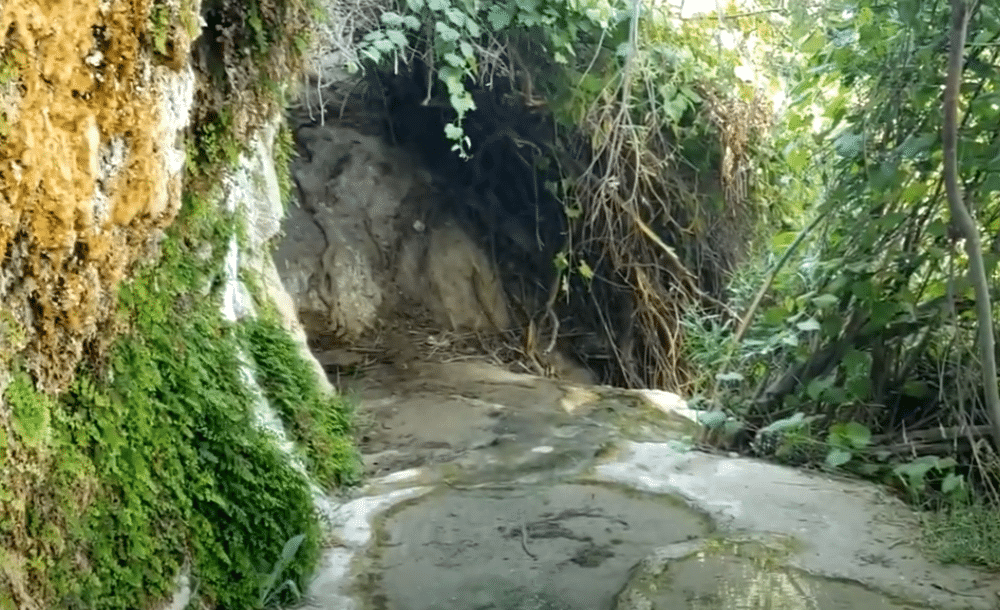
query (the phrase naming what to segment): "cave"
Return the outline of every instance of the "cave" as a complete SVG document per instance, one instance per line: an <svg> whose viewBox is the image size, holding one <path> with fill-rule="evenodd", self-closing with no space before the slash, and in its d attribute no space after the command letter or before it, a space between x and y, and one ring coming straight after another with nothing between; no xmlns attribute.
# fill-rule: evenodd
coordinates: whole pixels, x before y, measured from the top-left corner
<svg viewBox="0 0 1000 610"><path fill-rule="evenodd" d="M360 79L340 81L304 98L288 112L296 149L290 167L295 186L281 241L273 255L283 282L295 299L313 351L334 379L378 363L406 367L415 360L483 356L514 370L589 383L615 383L617 369L609 342L629 335L628 294L599 272L589 287L559 274L555 263L567 240L568 220L557 189L561 178L590 162L582 155L573 156L557 145L556 124L543 103L523 93L525 84L514 78L495 78L491 84L468 83L476 107L465 117L466 155L460 154L444 134L457 114L436 88L428 92L428 69L418 62L397 74L373 71ZM610 323L587 302L596 293L622 315Z"/></svg>

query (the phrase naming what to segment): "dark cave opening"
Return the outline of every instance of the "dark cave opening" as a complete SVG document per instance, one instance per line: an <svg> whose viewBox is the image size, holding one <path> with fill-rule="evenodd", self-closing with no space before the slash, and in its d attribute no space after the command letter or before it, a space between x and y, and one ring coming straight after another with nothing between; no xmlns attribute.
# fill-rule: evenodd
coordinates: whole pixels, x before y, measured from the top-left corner
<svg viewBox="0 0 1000 610"><path fill-rule="evenodd" d="M384 136L393 144L413 152L436 179L447 194L448 208L439 211L450 216L479 243L485 246L513 297L534 307L541 306L557 278L553 261L566 242L567 219L561 203L545 183L555 184L560 177L552 162L555 136L553 120L542 111L529 109L509 80L497 79L492 88L471 87L476 107L465 118L463 126L469 141L468 156L464 160L445 136L445 126L456 118L456 113L448 104L437 101L427 91L426 69L417 62L408 73L395 75L381 73L377 78L384 95Z"/></svg>
<svg viewBox="0 0 1000 610"><path fill-rule="evenodd" d="M503 281L507 296L520 314L523 329L536 323L544 335L542 348L549 350L556 345L590 370L601 383L625 386L645 384L628 373L635 369L634 354L638 346L633 332L635 304L627 281L615 270L596 244L582 246L595 253L592 278L587 279L574 272L561 275L555 260L568 244L570 221L556 187L563 178L577 179L589 162L589 146L579 134L557 133L556 122L545 106L527 102L517 81L495 78L489 88L468 82L476 107L465 117L464 128L469 141L469 157L464 160L445 137L445 125L457 117L453 108L427 91L427 69L418 62L405 74L377 74L384 106L383 135L390 143L403 147L417 155L449 194L449 208L439 211L457 220L466 232L486 249Z"/></svg>
<svg viewBox="0 0 1000 610"><path fill-rule="evenodd" d="M489 85L466 82L476 106L463 119L468 155L463 158L444 134L457 115L435 85L428 95L427 68L416 61L398 73L370 70L365 76L326 87L318 100L322 108L299 106L292 117L300 159L310 162L314 154L335 154L346 164L350 142L334 146L338 152L317 153L326 145L315 140L325 121L361 133L354 141L372 137L414 161L428 184L413 195L419 211L392 219L395 244L382 247L397 286L410 239L417 224L428 236L453 223L475 244L491 265L507 304L508 324L497 337L514 350L506 350L515 369L533 359L529 351L540 357L528 369L541 373L549 359L568 358L589 371L595 382L620 386L648 386L634 371L643 365L634 356L642 348L640 337L633 331L635 306L628 282L604 252L608 244L580 229L583 219L571 219L564 205L566 182L580 178L590 162L590 139L557 123L546 106L525 95L517 78L496 77ZM574 251L584 250L594 274L587 279L566 266L573 263ZM330 159L327 185L339 180L341 163ZM435 280L425 264L414 269L424 283ZM340 338L339 345L348 345L352 339ZM298 137L304 132L312 145Z"/></svg>

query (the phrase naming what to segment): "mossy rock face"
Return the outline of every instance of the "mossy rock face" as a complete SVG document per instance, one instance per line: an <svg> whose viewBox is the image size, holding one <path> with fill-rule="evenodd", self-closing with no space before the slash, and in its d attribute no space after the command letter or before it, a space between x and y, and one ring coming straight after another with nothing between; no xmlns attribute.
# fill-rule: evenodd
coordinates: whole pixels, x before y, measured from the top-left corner
<svg viewBox="0 0 1000 610"><path fill-rule="evenodd" d="M247 346L256 366L256 377L270 405L278 411L290 429L291 435L304 449L310 470L319 481L331 489L340 485L357 482L360 478L361 466L360 457L353 443L353 406L346 398L332 394L325 395L320 391L314 371L298 353L298 346L285 330L271 320L251 320L243 323L243 330Z"/></svg>
<svg viewBox="0 0 1000 610"><path fill-rule="evenodd" d="M159 261L143 268L120 288L119 315L129 322L129 331L115 340L102 361L80 369L70 389L55 400L37 392L28 374L16 374L4 395L11 412L10 427L1 427L4 472L14 472L15 494L0 494L0 533L15 541L10 551L19 581L32 584L10 592L17 607L141 608L156 605L173 593L182 566L189 564L201 602L208 607L241 609L260 606L262 594L256 575L273 571L287 542L303 535L302 543L282 568L277 583L293 582L301 590L319 555L321 535L307 473L296 469L254 418L257 397L247 388L242 354L252 354L264 391L304 450L309 474L331 487L356 480L349 405L339 397L320 393L314 373L284 329L264 321L228 323L220 312L225 247L234 236L236 223L209 203L210 197L188 196L177 223L166 232ZM288 588L271 601L288 604L294 600ZM32 551L46 558L44 562L25 561ZM60 459L40 459L39 448Z"/></svg>
<svg viewBox="0 0 1000 610"><path fill-rule="evenodd" d="M176 590L178 574L189 565L202 608L258 608L272 591L261 590L259 574L272 572L289 540L304 538L275 579L302 587L318 557L320 536L309 477L317 475L331 487L353 479L349 410L335 397L321 397L292 343L275 331L266 338L271 344L268 395L287 399L281 414L308 456L309 474L296 470L270 437L254 425L255 396L247 389L240 355L252 350L249 335L220 315L224 257L241 224L239 217L219 210L219 187L261 125L274 121L299 64L312 3L283 0L158 0L122 3L119 11L99 11L96 3L58 1L56 36L37 20L34 3L12 0L0 20L17 33L0 52L0 148L20 164L14 172L0 167L0 192L15 205L0 226L0 244L10 252L0 271L11 278L0 312L0 548L0 608L159 608ZM105 197L92 222L64 214L67 203L92 200L96 191ZM219 40L199 35L199 9L215 25L228 25ZM175 134L187 128L185 171L177 175ZM209 54L220 61L222 80L198 71ZM80 53L78 41L96 37L101 52ZM277 153L285 163L292 147L286 133ZM288 588L268 601L281 604L294 601ZM46 111L14 115L17 104ZM8 61L16 51L25 61L16 67ZM149 249L152 233L166 237ZM42 75L34 66L60 66Z"/></svg>

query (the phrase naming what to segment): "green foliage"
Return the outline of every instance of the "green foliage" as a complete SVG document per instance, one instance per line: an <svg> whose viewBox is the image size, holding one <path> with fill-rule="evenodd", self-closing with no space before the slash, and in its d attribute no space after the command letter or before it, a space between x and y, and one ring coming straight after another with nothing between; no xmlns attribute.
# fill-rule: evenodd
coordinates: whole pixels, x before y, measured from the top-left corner
<svg viewBox="0 0 1000 610"><path fill-rule="evenodd" d="M258 119L283 100L281 86L262 91L264 81L281 82L303 48L287 34L302 28L303 3L280 0L242 3L219 0L206 8L235 13L239 36L249 30L252 44L235 51L223 43L224 79L199 107L187 145L188 165L181 212L162 243L160 260L137 271L119 290L119 318L128 331L80 369L72 387L59 398L37 394L29 377L16 373L2 397L11 414L10 425L0 426L0 554L7 580L19 583L17 592L0 585L0 607L26 594L34 607L115 609L159 606L174 591L181 567L189 564L201 606L244 609L294 602L319 554L320 533L309 480L294 468L252 417L256 398L245 386L239 354L248 350L245 328L225 322L219 312L222 262L230 240L241 235L238 219L220 214L213 202L222 171L234 165ZM354 463L329 459L350 453L349 427L327 413L312 418L329 426L309 437L318 472L329 485L356 477ZM184 0L178 16L170 3L152 3L148 42L160 56L169 53L177 18L191 35L191 3ZM6 54L0 64L0 104L10 102L6 87L17 82L17 65ZM19 338L18 322L0 311L0 354ZM317 392L310 380L294 379L300 396ZM307 401L306 408L341 406L332 398ZM289 373L282 369L271 391L280 395ZM244 48L250 48L258 63L246 62ZM298 414L300 405L290 405L285 411Z"/></svg>
<svg viewBox="0 0 1000 610"><path fill-rule="evenodd" d="M941 179L941 90L943 76L940 25L949 19L946 4L914 3L879 5L863 1L835 3L812 24L800 20L793 34L809 62L791 92L786 128L790 133L815 124L792 152L796 159L820 157L831 178L816 213L822 215L816 231L780 274L731 361L746 382L737 389L745 398L739 410L749 418L779 419L803 407L841 421L854 420L868 428L884 425L885 407L904 396L932 400L935 383L960 388L957 392L937 393L943 408L967 409L978 400L975 369L966 363L974 341L968 322L972 318L971 289L965 277L965 258L950 235ZM977 202L977 214L984 237L996 235L1000 225L1000 184L995 184L995 159L1000 158L1000 141L995 137L998 53L982 43L1000 36L999 9L985 6L976 14L965 80L960 168L969 200ZM797 384L781 388L773 385L787 372L796 372ZM842 462L852 448L841 445L831 461ZM772 252L778 253L790 241L779 235ZM986 255L993 271L998 258L995 248ZM760 283L760 274L752 269L748 274Z"/></svg>
<svg viewBox="0 0 1000 610"><path fill-rule="evenodd" d="M827 454L826 463L829 467L836 468L844 466L854 457L856 453L865 449L871 441L871 432L865 425L855 422L838 422L831 426L828 434L827 443L830 448Z"/></svg>
<svg viewBox="0 0 1000 610"><path fill-rule="evenodd" d="M259 589L259 595L256 607L263 608L271 606L279 600L278 596L286 589L293 595L296 602L302 596L294 580L288 579L279 584L278 581L295 557L306 536L300 534L288 540L283 548L281 555L275 563L272 569L261 582Z"/></svg>
<svg viewBox="0 0 1000 610"><path fill-rule="evenodd" d="M213 120L205 123L196 131L194 139L188 142L187 170L198 176L207 177L214 171L231 168L235 165L243 148L233 128L232 116L230 109L222 109Z"/></svg>
<svg viewBox="0 0 1000 610"><path fill-rule="evenodd" d="M314 371L299 353L298 346L283 328L275 322L261 319L243 322L243 327L249 351L255 363L256 377L268 401L280 414L288 427L293 438L305 449L310 469L319 481L330 488L356 482L360 476L359 459L352 441L352 406L345 398L335 395L325 395L320 392Z"/></svg>
<svg viewBox="0 0 1000 610"><path fill-rule="evenodd" d="M90 569L67 580L59 598L92 608L128 608L169 593L187 548L201 594L221 608L251 608L260 595L260 583L247 575L259 574L263 565L272 565L286 541L303 534L301 552L284 560L290 581L300 583L318 555L319 534L308 483L255 425L252 417L253 399L240 379L242 333L221 320L215 298L190 298L211 281L233 223L211 215L204 200L189 197L183 216L167 235L160 264L144 269L120 291L122 309L134 323L135 333L120 339L112 354L109 369L81 375L62 403L71 423L75 444L91 457L102 490L78 522L73 548L87 549ZM199 244L212 244L212 254L207 258L196 255Z"/></svg>
<svg viewBox="0 0 1000 610"><path fill-rule="evenodd" d="M940 511L924 515L924 544L942 562L980 565L991 570L1000 569L1000 521L996 517L996 507L982 502L961 502L947 507Z"/></svg>
<svg viewBox="0 0 1000 610"><path fill-rule="evenodd" d="M926 500L932 496L934 492L940 493L938 497L942 498L952 505L968 501L968 489L965 483L964 476L956 472L957 462L952 458L929 455L916 458L911 461L896 465L891 471L906 491L911 501L918 503ZM930 486L933 477L937 479L938 489L932 490Z"/></svg>
<svg viewBox="0 0 1000 610"><path fill-rule="evenodd" d="M170 34L171 20L171 14L170 7L164 4L158 3L154 3L151 9L150 16L150 31L153 41L153 47L156 52L162 55L168 55L167 43Z"/></svg>
<svg viewBox="0 0 1000 610"><path fill-rule="evenodd" d="M23 446L36 449L41 448L48 444L51 423L52 403L47 397L36 392L31 378L25 373L18 373L14 377L7 388L4 397L11 410L11 419L14 430Z"/></svg>
<svg viewBox="0 0 1000 610"><path fill-rule="evenodd" d="M31 501L25 526L17 526L16 513L0 509L0 532L13 527L46 550L27 577L48 587L38 595L58 607L131 608L147 606L172 593L177 572L189 561L203 602L213 607L242 609L295 601L319 553L320 533L308 481L288 461L265 432L257 428L252 412L255 398L243 384L239 354L254 345L269 369L267 393L283 401L277 407L294 421L317 475L330 486L357 477L346 404L333 397L319 397L314 376L294 350L294 343L279 328L260 322L237 327L220 319L218 279L227 242L234 236L236 222L217 213L208 196L187 195L180 215L163 242L160 262L142 269L120 289L120 313L133 330L117 340L105 368L82 370L70 391L56 403L35 393L27 376L16 376L4 397L13 410L18 437L27 446L49 437L50 452L59 456L28 482Z"/></svg>
<svg viewBox="0 0 1000 610"><path fill-rule="evenodd" d="M445 127L446 135L454 144L453 149L466 154L468 143L461 125L465 115L476 107L468 86L482 75L479 53L492 37L501 39L532 31L556 64L567 66L577 53L576 46L579 39L594 39L611 25L612 15L620 21L625 13L611 11L606 4L596 2L589 6L579 3L554 0L512 0L500 3L477 4L464 0L407 0L398 12L386 12L381 15L382 27L365 34L358 55L371 63L387 65L398 58L417 54L428 55L429 65L434 65L438 82L444 86L450 104L457 117Z"/></svg>

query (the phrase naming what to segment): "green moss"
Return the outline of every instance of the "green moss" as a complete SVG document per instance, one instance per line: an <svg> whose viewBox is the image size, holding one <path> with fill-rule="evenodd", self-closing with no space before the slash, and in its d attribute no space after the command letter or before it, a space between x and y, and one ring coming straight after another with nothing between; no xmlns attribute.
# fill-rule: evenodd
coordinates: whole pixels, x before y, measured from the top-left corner
<svg viewBox="0 0 1000 610"><path fill-rule="evenodd" d="M49 607L110 609L150 607L173 593L177 572L189 561L202 603L209 607L242 609L258 607L264 577L280 559L285 543L301 534L305 537L280 577L301 589L319 554L320 534L308 482L253 422L254 396L243 386L239 353L249 347L268 370L266 392L292 424L294 436L302 441L311 467L328 486L355 479L357 468L350 440L349 409L338 398L321 396L306 362L297 356L292 339L267 323L229 324L219 314L220 273L226 246L237 230L234 219L217 213L208 196L186 196L180 216L162 244L161 261L142 270L120 290L120 313L133 331L118 339L104 368L82 370L70 391L56 402L36 394L27 375L16 376L4 396L15 413L15 428L26 444L45 437L47 427L59 453L33 487L44 492L33 496L21 531L46 551L25 576L43 588L32 593ZM273 602L293 602L289 587ZM0 534L13 533L17 521L7 520Z"/></svg>
<svg viewBox="0 0 1000 610"><path fill-rule="evenodd" d="M154 50L161 55L167 55L168 51L167 44L170 33L171 21L171 14L169 6L155 2L150 11L150 19L149 30L152 38Z"/></svg>
<svg viewBox="0 0 1000 610"><path fill-rule="evenodd" d="M243 322L243 327L249 350L255 363L257 380L270 404L279 412L294 439L305 449L309 469L319 481L331 488L340 485L356 482L360 475L359 459L352 440L352 426L353 406L342 396L324 395L319 391L314 371L300 355L298 347L285 330L273 321L261 319Z"/></svg>
<svg viewBox="0 0 1000 610"><path fill-rule="evenodd" d="M17 96L15 88L20 79L20 75L26 64L26 55L22 49L11 49L5 50L0 46L0 144L9 134L10 127L9 106Z"/></svg>
<svg viewBox="0 0 1000 610"><path fill-rule="evenodd" d="M0 309L0 364L6 364L22 348L27 336L24 326L18 322L9 309Z"/></svg>
<svg viewBox="0 0 1000 610"><path fill-rule="evenodd" d="M187 153L187 167L189 173L202 178L217 176L220 172L235 166L243 147L234 130L231 109L223 108L219 112L196 128L194 139L190 141Z"/></svg>
<svg viewBox="0 0 1000 610"><path fill-rule="evenodd" d="M121 310L133 323L134 332L118 341L106 370L83 373L60 403L77 447L87 455L100 482L100 491L67 535L72 552L60 558L53 570L61 607L130 608L148 605L173 592L174 578L188 555L203 600L219 608L254 608L260 595L258 574L267 573L288 540L301 533L306 537L285 575L300 587L318 555L320 534L307 482L252 422L253 398L241 381L238 355L245 339L242 330L222 320L215 295L192 297L203 286L212 286L235 223L212 213L204 198L187 197L183 213L164 241L160 263L143 270L120 291ZM70 558L79 550L86 552L88 569L81 571ZM202 244L213 246L206 257Z"/></svg>
<svg viewBox="0 0 1000 610"><path fill-rule="evenodd" d="M294 184L291 174L291 163L296 153L295 148L294 134L284 121L279 127L274 144L274 161L282 203L286 210L291 200Z"/></svg>
<svg viewBox="0 0 1000 610"><path fill-rule="evenodd" d="M0 87L5 87L19 80L22 67L26 62L26 56L22 49L14 49L0 54Z"/></svg>
<svg viewBox="0 0 1000 610"><path fill-rule="evenodd" d="M41 448L48 444L50 436L50 428L52 405L51 401L45 396L37 392L30 377L24 373L18 373L13 378L5 392L4 398L10 407L12 424L20 442L23 446L34 449Z"/></svg>

